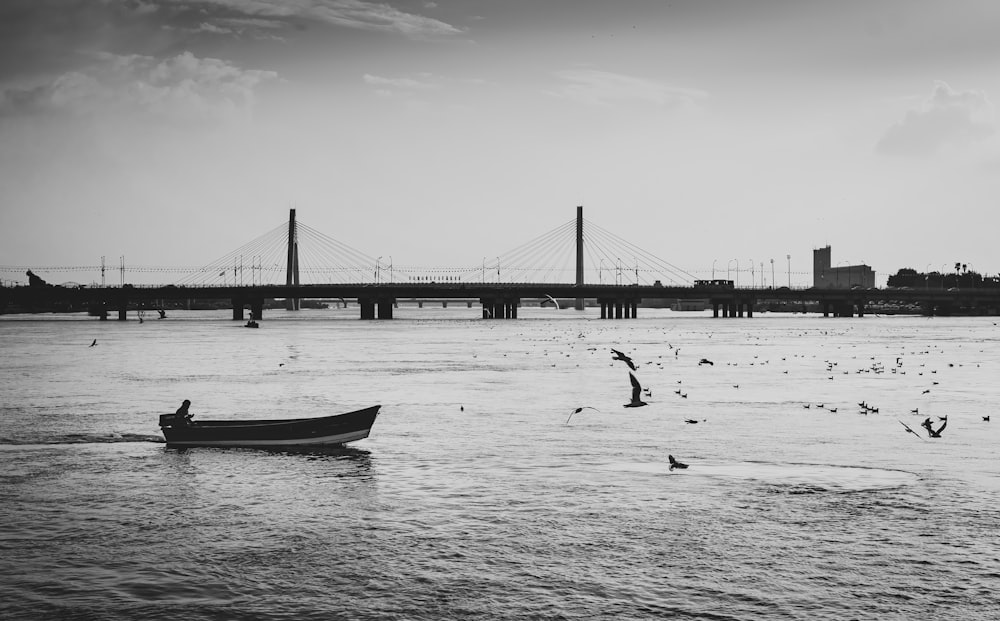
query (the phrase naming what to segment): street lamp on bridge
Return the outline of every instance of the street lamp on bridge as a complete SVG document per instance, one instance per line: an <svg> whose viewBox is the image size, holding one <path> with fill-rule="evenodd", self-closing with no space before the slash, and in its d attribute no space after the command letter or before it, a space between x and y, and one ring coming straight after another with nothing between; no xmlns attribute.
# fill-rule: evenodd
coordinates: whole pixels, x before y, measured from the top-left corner
<svg viewBox="0 0 1000 621"><path fill-rule="evenodd" d="M736 264L736 278L735 283L738 288L739 284L739 264L738 259L733 259L729 260L727 264L727 280L732 280L730 273L730 266L735 260Z"/></svg>
<svg viewBox="0 0 1000 621"><path fill-rule="evenodd" d="M791 255L787 253L786 258L788 262L788 285L789 289L791 288L790 271L790 261Z"/></svg>

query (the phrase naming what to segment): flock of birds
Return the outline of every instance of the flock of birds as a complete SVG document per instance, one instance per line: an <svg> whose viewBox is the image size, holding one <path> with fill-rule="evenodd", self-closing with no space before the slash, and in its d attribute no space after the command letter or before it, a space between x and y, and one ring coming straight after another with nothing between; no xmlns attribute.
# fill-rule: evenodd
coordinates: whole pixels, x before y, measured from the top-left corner
<svg viewBox="0 0 1000 621"><path fill-rule="evenodd" d="M648 405L647 399L651 396L651 391L642 385L637 375L637 366L633 357L618 349L611 348L612 365L620 362L627 366L631 391L629 401L622 406L626 408L636 408ZM858 374L869 373L879 375L887 372L891 374L906 375L903 365L903 356L896 356L895 364L886 369L887 365L879 362L872 355L871 364L854 370ZM926 416L919 426L924 429L927 438L941 438L948 424L948 415L936 416L940 425L936 427L932 417ZM852 372L839 369L839 362L826 360L827 379L832 380L838 372L845 375ZM880 408L863 400L857 403L859 414L879 414ZM837 413L840 407L828 405L824 403L807 403L802 406L807 409L814 407L832 413ZM913 435L924 441L924 436L904 421L899 419L905 433ZM568 425L574 415L586 410L601 411L588 405L574 408L566 420ZM688 468L688 465L677 461L672 455L668 455L670 470ZM926 397L934 386L940 385L938 381L931 381L931 387L922 388L920 397ZM707 358L701 358L698 362L698 366L715 366L715 362ZM673 392L681 398L687 398L689 394L679 387ZM917 370L911 369L921 376L925 374L924 364L920 364ZM696 424L703 421L685 417L684 422L688 424ZM908 410L913 415L920 415L920 407ZM674 356L678 355L680 350L667 343L668 348L674 351ZM767 360L756 360L750 364L769 364ZM990 415L981 415L982 421L990 422ZM936 374L937 370L926 369L929 374ZM733 389L739 389L740 384L732 384ZM930 350L912 353L929 354ZM947 367L954 367L954 363L948 363ZM782 372L787 375L788 370Z"/></svg>

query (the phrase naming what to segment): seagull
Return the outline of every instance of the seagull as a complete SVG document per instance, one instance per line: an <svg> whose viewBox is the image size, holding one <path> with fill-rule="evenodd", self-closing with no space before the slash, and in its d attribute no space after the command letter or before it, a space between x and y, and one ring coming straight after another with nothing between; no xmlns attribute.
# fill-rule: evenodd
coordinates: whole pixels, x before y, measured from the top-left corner
<svg viewBox="0 0 1000 621"><path fill-rule="evenodd" d="M947 418L946 416L941 419L945 421L937 430L933 430L931 421L929 417L925 419L925 420L921 425L927 430L929 437L934 438L941 438L941 433L947 425Z"/></svg>
<svg viewBox="0 0 1000 621"><path fill-rule="evenodd" d="M990 421L990 416L988 415L982 417L983 419L983 421L988 422Z"/></svg>
<svg viewBox="0 0 1000 621"><path fill-rule="evenodd" d="M909 413L915 414L919 414L919 408L915 408Z"/></svg>
<svg viewBox="0 0 1000 621"><path fill-rule="evenodd" d="M620 360L624 362L628 365L631 370L636 370L636 368L632 358L617 350L612 348L611 351L614 353L613 360Z"/></svg>
<svg viewBox="0 0 1000 621"><path fill-rule="evenodd" d="M702 358L699 362L698 364L699 366L705 364L711 365L714 366L714 363L710 360L706 358Z"/></svg>
<svg viewBox="0 0 1000 621"><path fill-rule="evenodd" d="M699 421L692 419L685 419L685 422L689 424L697 424Z"/></svg>
<svg viewBox="0 0 1000 621"><path fill-rule="evenodd" d="M558 311L560 308L558 301L550 295L546 294L547 299L552 301L555 306L555 307Z"/></svg>
<svg viewBox="0 0 1000 621"><path fill-rule="evenodd" d="M640 399L642 388L639 382L633 373L629 373L632 389L632 395L630 403L624 404L624 407L641 407L648 404Z"/></svg>
<svg viewBox="0 0 1000 621"><path fill-rule="evenodd" d="M572 416L573 415L580 412L585 409L591 409L596 411L600 411L595 408L588 406L581 406L583 407L578 407L573 410L570 414L565 424L569 423Z"/></svg>
<svg viewBox="0 0 1000 621"><path fill-rule="evenodd" d="M922 394L926 394L930 392L930 389L925 389Z"/></svg>
<svg viewBox="0 0 1000 621"><path fill-rule="evenodd" d="M908 433L910 433L914 435L919 439L923 440L923 439L920 435L907 425L901 421L898 421L901 423Z"/></svg>
<svg viewBox="0 0 1000 621"><path fill-rule="evenodd" d="M671 471L676 468L681 469L687 469L688 465L680 462L676 460L672 455L668 455L669 464L669 470Z"/></svg>
<svg viewBox="0 0 1000 621"><path fill-rule="evenodd" d="M97 342L97 341L96 337L92 342L89 347L91 347L96 346Z"/></svg>

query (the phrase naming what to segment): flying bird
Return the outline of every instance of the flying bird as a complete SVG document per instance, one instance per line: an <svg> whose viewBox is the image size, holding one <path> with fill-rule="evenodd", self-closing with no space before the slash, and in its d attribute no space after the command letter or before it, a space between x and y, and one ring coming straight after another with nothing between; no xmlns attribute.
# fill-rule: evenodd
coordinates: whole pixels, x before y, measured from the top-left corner
<svg viewBox="0 0 1000 621"><path fill-rule="evenodd" d="M920 435L907 425L901 421L899 421L908 433L910 433L914 435L919 439L923 440L923 439Z"/></svg>
<svg viewBox="0 0 1000 621"><path fill-rule="evenodd" d="M941 433L947 425L947 417L943 417L944 422L937 430L933 430L931 420L929 417L920 425L927 430L929 437L934 438L941 438Z"/></svg>
<svg viewBox="0 0 1000 621"><path fill-rule="evenodd" d="M706 358L701 358L698 364L699 366L705 364L706 364L714 366L714 363L710 360Z"/></svg>
<svg viewBox="0 0 1000 621"><path fill-rule="evenodd" d="M591 409L596 411L600 411L595 408L588 406L581 406L583 407L578 407L573 410L570 414L565 424L568 424L573 415L580 412L585 409Z"/></svg>
<svg viewBox="0 0 1000 621"><path fill-rule="evenodd" d="M89 347L91 347L96 346L97 342L97 341L96 337L92 342Z"/></svg>
<svg viewBox="0 0 1000 621"><path fill-rule="evenodd" d="M611 350L613 353L613 360L620 360L626 363L631 370L636 370L636 367L632 359L632 358L617 350L612 348Z"/></svg>
<svg viewBox="0 0 1000 621"><path fill-rule="evenodd" d="M633 373L629 373L632 389L632 394L630 403L624 404L624 407L641 407L647 405L647 403L642 401L640 397L641 397L642 388L639 382Z"/></svg>
<svg viewBox="0 0 1000 621"><path fill-rule="evenodd" d="M671 471L676 468L681 469L687 469L688 465L678 461L671 455L668 455L669 464L669 470Z"/></svg>
<svg viewBox="0 0 1000 621"><path fill-rule="evenodd" d="M546 298L551 301L555 306L555 307L558 311L560 308L558 301L550 295L546 294Z"/></svg>

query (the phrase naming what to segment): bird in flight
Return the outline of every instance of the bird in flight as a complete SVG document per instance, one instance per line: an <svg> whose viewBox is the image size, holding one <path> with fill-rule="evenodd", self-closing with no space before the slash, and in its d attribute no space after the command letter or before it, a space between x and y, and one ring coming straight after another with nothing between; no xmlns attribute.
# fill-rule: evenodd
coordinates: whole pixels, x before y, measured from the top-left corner
<svg viewBox="0 0 1000 621"><path fill-rule="evenodd" d="M903 426L906 430L906 432L910 433L914 435L919 439L923 439L920 435L907 425L901 421L899 421Z"/></svg>
<svg viewBox="0 0 1000 621"><path fill-rule="evenodd" d="M565 424L568 424L573 415L580 412L585 409L589 409L599 411L595 408L588 406L581 406L583 407L578 407L573 410L570 414Z"/></svg>
<svg viewBox="0 0 1000 621"><path fill-rule="evenodd" d="M671 455L668 455L669 465L669 470L671 471L675 469L675 468L680 469L687 469L688 465L678 461Z"/></svg>
<svg viewBox="0 0 1000 621"><path fill-rule="evenodd" d="M631 401L622 407L641 407L648 404L640 399L641 396L642 388L638 380L633 373L629 373L632 391Z"/></svg>
<svg viewBox="0 0 1000 621"><path fill-rule="evenodd" d="M612 348L611 350L613 353L613 360L620 360L624 362L628 365L631 370L636 370L636 368L632 358L617 350Z"/></svg>
<svg viewBox="0 0 1000 621"><path fill-rule="evenodd" d="M96 337L92 342L89 347L91 347L96 346L97 342L97 341Z"/></svg>

